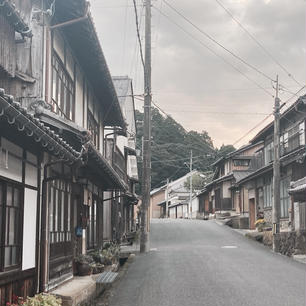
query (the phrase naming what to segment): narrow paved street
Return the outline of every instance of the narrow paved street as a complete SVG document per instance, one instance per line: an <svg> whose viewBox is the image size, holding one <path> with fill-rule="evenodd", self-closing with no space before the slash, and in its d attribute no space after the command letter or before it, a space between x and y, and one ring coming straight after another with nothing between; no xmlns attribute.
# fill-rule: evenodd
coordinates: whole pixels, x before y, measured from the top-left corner
<svg viewBox="0 0 306 306"><path fill-rule="evenodd" d="M252 306L305 306L305 265L294 261L287 257L272 253L270 250L256 242L249 240L226 226L221 226L212 221L168 220L153 220L151 231L151 253L144 255L137 255L127 272L114 290L109 306L194 306L198 305L213 306L229 306L233 305Z"/></svg>

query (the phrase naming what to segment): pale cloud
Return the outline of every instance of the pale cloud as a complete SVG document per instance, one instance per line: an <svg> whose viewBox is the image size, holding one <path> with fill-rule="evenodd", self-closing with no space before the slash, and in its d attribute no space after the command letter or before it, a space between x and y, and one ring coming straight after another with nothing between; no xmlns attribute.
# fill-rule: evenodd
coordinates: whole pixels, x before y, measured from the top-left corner
<svg viewBox="0 0 306 306"><path fill-rule="evenodd" d="M183 32L178 27L162 16L153 8L152 44L153 48L152 82L153 99L187 129L191 129L199 131L206 130L213 139L215 145L232 143L239 138L272 111L273 99L240 74ZM286 67L304 85L306 78L305 49L305 0L222 0L222 2L269 51L276 60ZM135 93L140 94L143 90L143 71L140 63L136 38L135 22L132 0L91 0L92 12L104 52L112 75L129 75L134 79ZM292 91L298 91L298 87L240 28L214 0L167 0L193 22L227 47L273 78L279 73L281 82ZM248 68L219 48L184 21L158 0L152 4L160 9L182 27L226 59L248 76L272 93L270 81ZM291 94L282 93L281 98L285 101ZM251 135L240 143L240 145L248 141ZM141 102L136 103L141 108ZM138 5L143 1L138 0Z"/></svg>

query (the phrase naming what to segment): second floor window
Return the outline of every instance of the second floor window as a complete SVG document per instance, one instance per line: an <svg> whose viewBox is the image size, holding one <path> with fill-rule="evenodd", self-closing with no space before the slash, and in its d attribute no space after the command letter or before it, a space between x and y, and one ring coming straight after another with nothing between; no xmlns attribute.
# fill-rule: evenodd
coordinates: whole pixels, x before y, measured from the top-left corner
<svg viewBox="0 0 306 306"><path fill-rule="evenodd" d="M91 138L93 143L98 150L99 148L99 139L100 135L99 130L99 125L97 121L95 119L92 113L88 110L88 119L87 121L88 129L91 134Z"/></svg>
<svg viewBox="0 0 306 306"><path fill-rule="evenodd" d="M289 177L285 177L281 179L280 184L280 201L281 215L280 213L281 218L288 218L289 216L290 197L288 190L290 186L290 179Z"/></svg>
<svg viewBox="0 0 306 306"><path fill-rule="evenodd" d="M272 160L273 162L274 156L274 146L273 142L271 142L264 147L265 164L267 164L271 162Z"/></svg>
<svg viewBox="0 0 306 306"><path fill-rule="evenodd" d="M264 203L264 208L272 207L273 197L273 193L272 178L266 178L264 179L263 196Z"/></svg>
<svg viewBox="0 0 306 306"><path fill-rule="evenodd" d="M52 62L52 111L69 120L74 120L74 110L75 106L74 99L74 84L68 73L61 62L57 55L53 53Z"/></svg>
<svg viewBox="0 0 306 306"><path fill-rule="evenodd" d="M247 159L243 160L245 159L237 160L239 159L235 160L234 161L234 166L238 166L236 167L241 166L245 167L249 166L250 162L251 161Z"/></svg>
<svg viewBox="0 0 306 306"><path fill-rule="evenodd" d="M280 143L281 155L283 155L299 147L300 146L305 145L305 123L304 121L294 126L282 134L280 138Z"/></svg>

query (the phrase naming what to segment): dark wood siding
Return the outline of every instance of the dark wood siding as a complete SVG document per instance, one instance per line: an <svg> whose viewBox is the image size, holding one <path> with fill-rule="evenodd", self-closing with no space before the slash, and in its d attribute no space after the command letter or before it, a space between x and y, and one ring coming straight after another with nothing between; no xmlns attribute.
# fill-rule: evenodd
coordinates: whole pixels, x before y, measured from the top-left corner
<svg viewBox="0 0 306 306"><path fill-rule="evenodd" d="M15 32L14 28L8 23L8 22L4 15L0 14L0 30L1 28L0 35L0 79L2 78L1 75L4 75L3 72L7 73L9 76L13 77L15 76L16 58L15 34Z"/></svg>

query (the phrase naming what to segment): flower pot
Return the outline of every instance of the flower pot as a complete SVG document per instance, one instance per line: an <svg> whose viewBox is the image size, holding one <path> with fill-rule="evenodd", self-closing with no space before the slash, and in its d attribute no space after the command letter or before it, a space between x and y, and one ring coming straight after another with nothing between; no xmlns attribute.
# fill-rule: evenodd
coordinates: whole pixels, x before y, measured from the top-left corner
<svg viewBox="0 0 306 306"><path fill-rule="evenodd" d="M92 269L88 263L77 263L77 267L78 275L80 276L84 276L91 275L92 273Z"/></svg>

